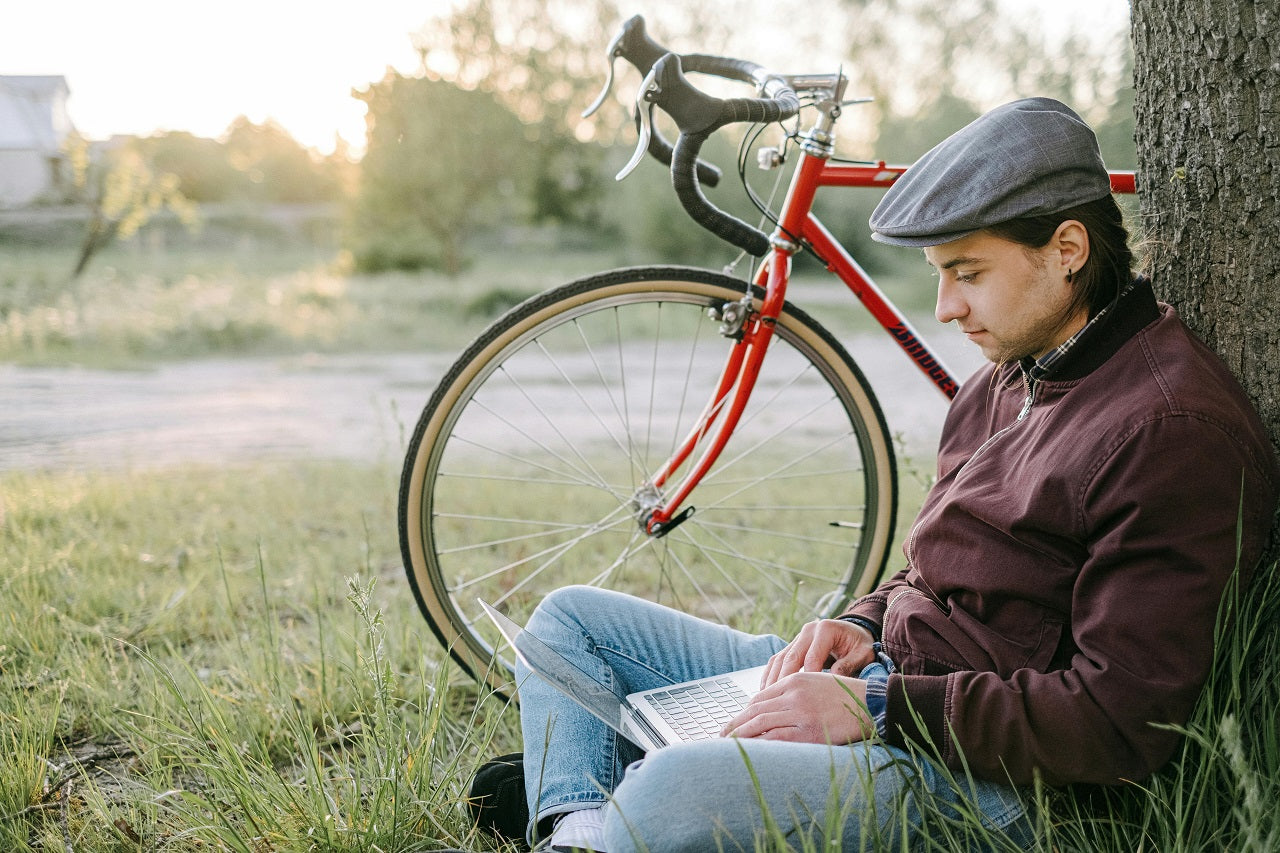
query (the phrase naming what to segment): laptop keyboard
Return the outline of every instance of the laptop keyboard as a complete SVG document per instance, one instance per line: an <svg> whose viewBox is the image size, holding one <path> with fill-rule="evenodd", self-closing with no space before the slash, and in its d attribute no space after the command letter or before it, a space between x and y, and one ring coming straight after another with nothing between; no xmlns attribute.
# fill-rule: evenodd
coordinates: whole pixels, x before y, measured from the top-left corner
<svg viewBox="0 0 1280 853"><path fill-rule="evenodd" d="M664 720L685 740L707 739L718 736L724 725L746 706L750 696L729 678L708 679L669 690L647 694L649 700Z"/></svg>

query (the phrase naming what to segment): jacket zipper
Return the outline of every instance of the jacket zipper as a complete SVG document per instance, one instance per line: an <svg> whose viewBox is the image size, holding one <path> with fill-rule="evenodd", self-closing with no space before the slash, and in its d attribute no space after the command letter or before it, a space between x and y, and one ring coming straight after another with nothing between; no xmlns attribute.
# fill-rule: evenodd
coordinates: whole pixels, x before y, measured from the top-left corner
<svg viewBox="0 0 1280 853"><path fill-rule="evenodd" d="M1023 421L1030 411L1034 402L1036 387L1036 383L1024 369L1023 376L1027 396L1023 406L1017 417L1017 422ZM1005 427L1006 430L1010 427Z"/></svg>
<svg viewBox="0 0 1280 853"><path fill-rule="evenodd" d="M1015 422L999 430L991 436L975 451L966 464L970 464L976 459L995 441L1024 420L1029 413L1034 403L1037 384L1024 369L1022 375L1027 396ZM909 565L914 565L914 543L919 521L912 525L906 546L906 554ZM893 606L891 600L889 607Z"/></svg>

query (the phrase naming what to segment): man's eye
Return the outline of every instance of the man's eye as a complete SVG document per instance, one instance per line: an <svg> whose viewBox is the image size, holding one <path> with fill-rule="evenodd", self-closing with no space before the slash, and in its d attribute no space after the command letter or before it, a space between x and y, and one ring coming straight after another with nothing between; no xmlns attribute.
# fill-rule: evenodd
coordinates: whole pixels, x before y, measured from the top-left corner
<svg viewBox="0 0 1280 853"><path fill-rule="evenodd" d="M975 273L963 273L956 276L957 281L964 283L973 283L979 274Z"/></svg>

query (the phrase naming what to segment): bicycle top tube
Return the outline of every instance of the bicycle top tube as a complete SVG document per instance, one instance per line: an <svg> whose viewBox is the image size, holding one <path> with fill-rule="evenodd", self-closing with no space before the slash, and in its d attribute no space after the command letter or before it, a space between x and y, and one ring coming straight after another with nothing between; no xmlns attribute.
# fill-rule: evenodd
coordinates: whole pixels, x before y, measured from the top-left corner
<svg viewBox="0 0 1280 853"><path fill-rule="evenodd" d="M882 161L846 162L827 162L820 179L820 186L850 187L887 188L906 172L908 165L893 165ZM1131 170L1113 170L1108 172L1113 194L1136 194L1136 173Z"/></svg>

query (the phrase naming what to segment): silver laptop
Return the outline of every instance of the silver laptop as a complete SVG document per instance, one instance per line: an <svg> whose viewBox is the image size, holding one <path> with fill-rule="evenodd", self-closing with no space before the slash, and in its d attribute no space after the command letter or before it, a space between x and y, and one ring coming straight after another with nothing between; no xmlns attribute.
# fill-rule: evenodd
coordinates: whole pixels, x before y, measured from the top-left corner
<svg viewBox="0 0 1280 853"><path fill-rule="evenodd" d="M606 686L483 600L481 606L526 666L544 680L564 693L617 732L646 751L677 743L717 737L728 720L737 715L759 688L764 666L630 694L622 701Z"/></svg>

